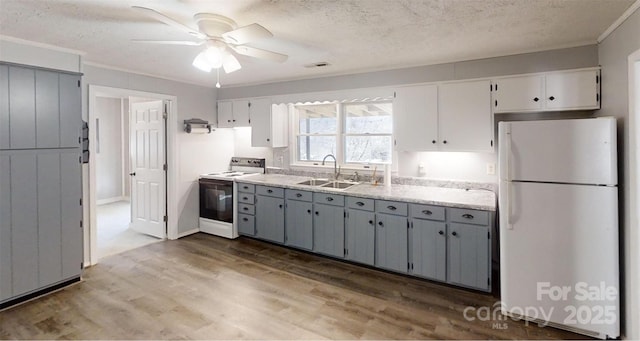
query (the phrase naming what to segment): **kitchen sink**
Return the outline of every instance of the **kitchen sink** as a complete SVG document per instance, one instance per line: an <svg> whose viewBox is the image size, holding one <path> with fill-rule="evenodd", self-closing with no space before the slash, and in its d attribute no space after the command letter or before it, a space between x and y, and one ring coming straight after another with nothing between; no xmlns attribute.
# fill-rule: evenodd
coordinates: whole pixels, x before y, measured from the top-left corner
<svg viewBox="0 0 640 341"><path fill-rule="evenodd" d="M307 180L297 183L299 185L316 186L320 186L329 183L329 180L327 179L309 179L311 180Z"/></svg>
<svg viewBox="0 0 640 341"><path fill-rule="evenodd" d="M322 187L327 188L342 189L346 189L358 184L358 183L353 182L341 181L332 181L324 184L319 187Z"/></svg>

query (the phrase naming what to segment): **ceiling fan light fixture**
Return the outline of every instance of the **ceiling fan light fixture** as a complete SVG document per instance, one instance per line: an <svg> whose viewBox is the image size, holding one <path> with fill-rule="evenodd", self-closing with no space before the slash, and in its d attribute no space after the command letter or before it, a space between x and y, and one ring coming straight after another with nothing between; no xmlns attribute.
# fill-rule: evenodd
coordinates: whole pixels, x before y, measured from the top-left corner
<svg viewBox="0 0 640 341"><path fill-rule="evenodd" d="M212 67L210 63L206 54L206 51L204 51L199 53L193 61L192 65L198 69L207 73L211 71Z"/></svg>
<svg viewBox="0 0 640 341"><path fill-rule="evenodd" d="M232 54L226 50L226 54L223 58L223 64L224 72L228 74L241 69L241 66L239 62L236 57Z"/></svg>
<svg viewBox="0 0 640 341"><path fill-rule="evenodd" d="M223 63L224 51L224 49L215 46L211 46L206 49L204 53L208 62L211 67L217 69L221 67Z"/></svg>

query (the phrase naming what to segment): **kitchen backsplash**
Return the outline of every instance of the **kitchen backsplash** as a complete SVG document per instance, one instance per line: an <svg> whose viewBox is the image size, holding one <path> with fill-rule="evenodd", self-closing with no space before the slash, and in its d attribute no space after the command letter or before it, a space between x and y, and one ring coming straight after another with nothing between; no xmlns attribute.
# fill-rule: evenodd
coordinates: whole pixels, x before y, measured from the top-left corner
<svg viewBox="0 0 640 341"><path fill-rule="evenodd" d="M440 187L466 189L482 189L497 192L497 184L492 183L465 181L443 180L439 180L417 177L392 176L392 184L411 185L417 186ZM277 174L303 176L313 178L329 178L333 176L333 172L313 171L267 167L266 174ZM359 174L358 179L359 182L372 182L372 175ZM355 180L353 174L340 175L340 179L351 180ZM376 177L380 184L383 180L383 174Z"/></svg>

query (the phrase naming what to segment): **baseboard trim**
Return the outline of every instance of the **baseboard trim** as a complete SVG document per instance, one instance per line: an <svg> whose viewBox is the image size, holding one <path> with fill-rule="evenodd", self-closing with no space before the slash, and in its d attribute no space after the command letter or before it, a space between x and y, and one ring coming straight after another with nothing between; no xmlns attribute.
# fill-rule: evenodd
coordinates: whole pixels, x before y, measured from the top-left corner
<svg viewBox="0 0 640 341"><path fill-rule="evenodd" d="M114 197L105 199L97 200L96 201L96 205L103 205L112 203L120 201L129 201L127 197L119 196L121 197Z"/></svg>
<svg viewBox="0 0 640 341"><path fill-rule="evenodd" d="M200 232L199 228L195 228L184 232L179 233L177 239L193 234Z"/></svg>
<svg viewBox="0 0 640 341"><path fill-rule="evenodd" d="M33 300L45 295L62 289L70 285L81 281L81 277L78 276L51 286L43 289L38 290L10 300L0 303L0 311L4 310L11 307Z"/></svg>

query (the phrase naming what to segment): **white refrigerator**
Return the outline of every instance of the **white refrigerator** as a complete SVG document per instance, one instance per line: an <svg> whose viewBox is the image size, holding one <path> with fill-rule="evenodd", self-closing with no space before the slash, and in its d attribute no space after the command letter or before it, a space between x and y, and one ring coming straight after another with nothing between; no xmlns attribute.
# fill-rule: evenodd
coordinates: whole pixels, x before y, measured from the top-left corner
<svg viewBox="0 0 640 341"><path fill-rule="evenodd" d="M601 338L614 338L620 335L619 293L618 208L616 126L615 117L582 119L499 122L499 198L500 264L502 311L505 315Z"/></svg>

